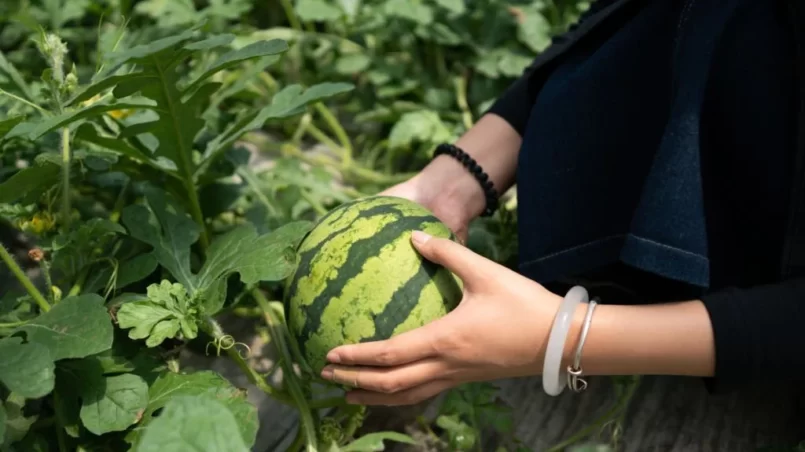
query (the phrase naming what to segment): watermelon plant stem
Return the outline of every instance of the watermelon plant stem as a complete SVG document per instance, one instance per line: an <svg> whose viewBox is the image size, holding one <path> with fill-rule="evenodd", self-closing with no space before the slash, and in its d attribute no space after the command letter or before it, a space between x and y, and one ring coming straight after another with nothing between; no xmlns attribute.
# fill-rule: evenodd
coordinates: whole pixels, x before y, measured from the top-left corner
<svg viewBox="0 0 805 452"><path fill-rule="evenodd" d="M294 7L290 0L280 0L280 3L285 13L287 19L292 28L299 31L302 31L301 23L295 14Z"/></svg>
<svg viewBox="0 0 805 452"><path fill-rule="evenodd" d="M292 402L286 395L270 385L253 369L247 363L235 347L225 347L226 354L234 361L247 377L249 381L267 394L281 402L293 406ZM219 342L227 336L218 322L211 317L207 317L199 325L201 329L212 337L214 341Z"/></svg>
<svg viewBox="0 0 805 452"><path fill-rule="evenodd" d="M321 102L317 102L314 106L324 120L325 122L340 142L344 152L342 164L346 167L351 166L353 149L351 141L349 137L341 124L329 108Z"/></svg>
<svg viewBox="0 0 805 452"><path fill-rule="evenodd" d="M70 189L70 165L72 160L70 144L70 132L68 127L61 128L61 143L62 165L62 219L65 229L69 229L71 221L70 214L71 210Z"/></svg>
<svg viewBox="0 0 805 452"><path fill-rule="evenodd" d="M275 314L268 300L259 289L253 289L252 294L259 306L263 311L272 341L279 355L283 373L283 384L288 390L299 413L301 425L299 429L304 431L306 450L310 452L316 452L318 443L317 431L311 410L293 366L293 360L283 333L282 324Z"/></svg>
<svg viewBox="0 0 805 452"><path fill-rule="evenodd" d="M7 250L4 245L0 244L0 258L8 267L16 278L34 300L43 312L49 311L51 307L45 298L29 278L19 266L11 255Z"/></svg>
<svg viewBox="0 0 805 452"><path fill-rule="evenodd" d="M625 392L621 396L612 408L609 410L597 420L570 437L549 449L548 452L559 452L564 450L571 445L582 440L601 428L615 418L620 414L622 419L624 412L635 393L640 381L636 379L628 385Z"/></svg>
<svg viewBox="0 0 805 452"><path fill-rule="evenodd" d="M470 129L473 125L474 122L467 98L467 81L465 76L457 76L454 80L456 99L457 97L457 103L462 113L462 119L466 129Z"/></svg>

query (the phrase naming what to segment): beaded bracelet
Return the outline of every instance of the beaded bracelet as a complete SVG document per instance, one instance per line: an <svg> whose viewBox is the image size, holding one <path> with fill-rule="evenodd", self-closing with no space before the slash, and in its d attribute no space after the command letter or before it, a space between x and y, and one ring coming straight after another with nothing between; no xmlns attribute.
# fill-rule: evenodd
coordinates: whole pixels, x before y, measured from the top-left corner
<svg viewBox="0 0 805 452"><path fill-rule="evenodd" d="M498 195L491 182L488 176L471 156L461 149L454 145L446 143L443 143L436 147L433 158L443 155L448 155L459 161L471 173L481 186L485 195L485 211L480 215L486 217L492 215L497 208L498 204Z"/></svg>

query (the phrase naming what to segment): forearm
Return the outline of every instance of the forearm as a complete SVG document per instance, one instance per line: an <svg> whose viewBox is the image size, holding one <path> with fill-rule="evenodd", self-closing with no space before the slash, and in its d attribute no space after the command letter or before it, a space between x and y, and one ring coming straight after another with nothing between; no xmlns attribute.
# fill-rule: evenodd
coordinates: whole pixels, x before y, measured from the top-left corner
<svg viewBox="0 0 805 452"><path fill-rule="evenodd" d="M594 313L588 335L584 345L581 363L585 374L590 375L669 375L706 377L714 375L715 363L715 349L712 325L707 310L700 300L648 305L598 305ZM587 307L585 303L578 308L565 347L565 366L572 362Z"/></svg>

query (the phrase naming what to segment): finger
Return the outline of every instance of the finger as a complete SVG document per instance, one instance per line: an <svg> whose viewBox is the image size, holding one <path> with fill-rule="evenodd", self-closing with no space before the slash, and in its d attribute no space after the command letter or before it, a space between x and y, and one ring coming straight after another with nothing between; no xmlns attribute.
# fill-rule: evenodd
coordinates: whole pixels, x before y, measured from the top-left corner
<svg viewBox="0 0 805 452"><path fill-rule="evenodd" d="M484 268L489 261L466 247L449 239L434 237L422 231L413 231L412 236L412 243L422 256L432 262L442 265L462 279L466 286L472 286L485 278Z"/></svg>
<svg viewBox="0 0 805 452"><path fill-rule="evenodd" d="M390 406L413 405L435 396L444 391L457 385L457 383L451 380L435 380L406 390L391 394L381 393L372 391L360 390L350 391L346 397L347 402L351 404L364 405L381 405Z"/></svg>
<svg viewBox="0 0 805 452"><path fill-rule="evenodd" d="M435 380L449 378L454 372L451 367L442 359L427 359L397 367L385 368L333 365L325 367L321 374L322 378L344 385L363 390L389 394L400 392Z"/></svg>
<svg viewBox="0 0 805 452"><path fill-rule="evenodd" d="M444 333L440 331L439 326L443 321L443 317L423 326L382 341L376 341L339 346L331 350L326 357L329 362L335 364L374 366L388 367L401 365L435 356L438 351L436 345L439 339Z"/></svg>

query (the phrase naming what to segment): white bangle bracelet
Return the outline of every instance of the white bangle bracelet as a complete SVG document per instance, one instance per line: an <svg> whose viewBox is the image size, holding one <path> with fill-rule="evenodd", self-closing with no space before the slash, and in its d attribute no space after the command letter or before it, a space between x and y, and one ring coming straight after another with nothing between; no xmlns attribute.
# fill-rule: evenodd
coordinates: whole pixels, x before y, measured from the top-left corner
<svg viewBox="0 0 805 452"><path fill-rule="evenodd" d="M549 337L543 367L542 381L544 390L548 395L555 396L561 394L567 383L566 373L561 367L565 344L575 311L579 304L588 302L588 291L580 286L575 286L569 290L563 300L555 317Z"/></svg>

